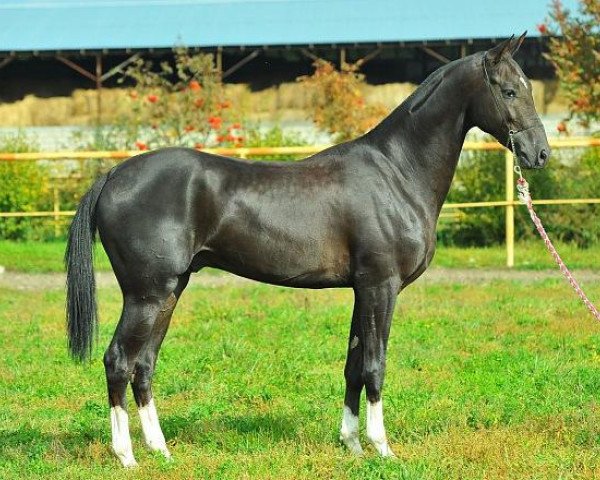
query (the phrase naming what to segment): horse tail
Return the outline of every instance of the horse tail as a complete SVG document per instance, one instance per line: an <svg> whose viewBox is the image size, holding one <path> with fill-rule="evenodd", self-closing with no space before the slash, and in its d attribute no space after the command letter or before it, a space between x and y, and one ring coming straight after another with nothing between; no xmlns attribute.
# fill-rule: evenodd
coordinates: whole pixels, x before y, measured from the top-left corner
<svg viewBox="0 0 600 480"><path fill-rule="evenodd" d="M93 348L94 340L97 336L98 326L95 279L93 265L93 250L96 228L95 213L97 201L108 178L109 174L104 174L82 198L70 227L64 259L67 275L66 317L68 336L68 345L71 356L80 362L90 358Z"/></svg>

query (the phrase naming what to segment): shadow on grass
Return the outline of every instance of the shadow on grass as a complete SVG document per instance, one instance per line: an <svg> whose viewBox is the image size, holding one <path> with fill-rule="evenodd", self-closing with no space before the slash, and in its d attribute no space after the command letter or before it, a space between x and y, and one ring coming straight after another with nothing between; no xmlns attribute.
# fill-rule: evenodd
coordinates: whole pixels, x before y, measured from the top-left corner
<svg viewBox="0 0 600 480"><path fill-rule="evenodd" d="M102 442L107 438L106 432L99 429L82 431L74 428L68 434L63 432L55 434L44 432L37 428L26 425L21 425L15 430L0 430L0 458L30 462L41 461L50 459L59 460L65 460L74 457L78 458L84 455L83 451L93 439Z"/></svg>
<svg viewBox="0 0 600 480"><path fill-rule="evenodd" d="M294 441L297 437L301 419L295 416L265 414L245 415L227 414L215 415L211 418L198 418L195 414L181 415L173 415L162 418L161 422L166 438L184 441L204 447L217 447L222 451L239 451L241 446L246 450L266 450L275 443Z"/></svg>

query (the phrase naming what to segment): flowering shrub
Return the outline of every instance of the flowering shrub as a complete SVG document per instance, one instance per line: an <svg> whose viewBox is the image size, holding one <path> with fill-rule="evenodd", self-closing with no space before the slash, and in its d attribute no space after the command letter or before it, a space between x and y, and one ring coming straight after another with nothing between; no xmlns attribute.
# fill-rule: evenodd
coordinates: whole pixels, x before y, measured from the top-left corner
<svg viewBox="0 0 600 480"><path fill-rule="evenodd" d="M358 73L360 62L353 64L343 63L341 70L337 70L330 62L320 59L314 63L315 71L311 76L299 77L299 81L309 88L311 99L310 107L312 119L318 127L332 134L334 141L339 142L349 140L363 134L372 128L386 115L387 111L383 105L366 105L361 89L365 82L364 75Z"/></svg>
<svg viewBox="0 0 600 480"><path fill-rule="evenodd" d="M542 35L550 36L550 51L545 55L552 63L556 69L560 82L561 87L569 102L570 116L576 116L583 125L587 126L593 121L600 119L600 3L596 0L581 0L579 13L574 16L562 6L560 0L552 0L549 23L538 25L538 29ZM559 133L566 132L566 125L558 125Z"/></svg>
<svg viewBox="0 0 600 480"><path fill-rule="evenodd" d="M214 146L235 147L244 145L244 130L239 120L239 114L232 108L232 104L225 96L223 85L214 64L214 56L207 54L190 54L186 48L177 48L175 52L174 66L168 62L162 62L157 70L151 62L138 59L125 71L125 75L134 80L134 87L130 90L131 118L125 132L131 147L144 150L173 145L201 148Z"/></svg>

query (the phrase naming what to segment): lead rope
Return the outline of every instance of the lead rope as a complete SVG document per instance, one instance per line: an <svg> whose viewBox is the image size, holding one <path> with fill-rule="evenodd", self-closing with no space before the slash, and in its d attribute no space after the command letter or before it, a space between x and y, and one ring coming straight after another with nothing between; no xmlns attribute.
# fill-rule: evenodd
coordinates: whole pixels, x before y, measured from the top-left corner
<svg viewBox="0 0 600 480"><path fill-rule="evenodd" d="M528 183L523 176L521 169L517 162L517 157L514 144L512 129L509 133L511 147L515 164L514 169L515 173L518 174L517 185L518 195L520 202L526 205L530 216L536 228L544 242L548 250L554 259L562 273L580 298L584 304L595 318L600 321L600 312L588 298L556 250L548 236L543 226L541 221L534 210Z"/></svg>

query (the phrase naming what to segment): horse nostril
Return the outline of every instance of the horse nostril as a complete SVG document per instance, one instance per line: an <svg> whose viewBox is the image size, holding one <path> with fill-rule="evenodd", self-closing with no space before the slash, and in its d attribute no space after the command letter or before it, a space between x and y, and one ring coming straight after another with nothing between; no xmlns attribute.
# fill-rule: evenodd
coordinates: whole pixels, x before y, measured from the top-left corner
<svg viewBox="0 0 600 480"><path fill-rule="evenodd" d="M547 160L548 156L546 149L543 149L540 151L539 158L544 161Z"/></svg>

